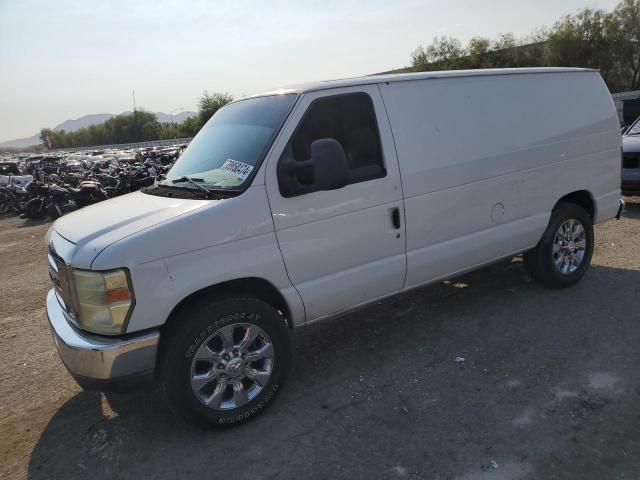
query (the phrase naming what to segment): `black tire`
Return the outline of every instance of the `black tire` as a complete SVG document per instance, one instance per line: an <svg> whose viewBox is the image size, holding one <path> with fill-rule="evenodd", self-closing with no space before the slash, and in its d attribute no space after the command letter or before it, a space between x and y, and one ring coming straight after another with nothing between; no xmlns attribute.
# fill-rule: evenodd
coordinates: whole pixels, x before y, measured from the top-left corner
<svg viewBox="0 0 640 480"><path fill-rule="evenodd" d="M161 345L159 367L159 379L166 401L173 412L186 421L200 427L232 427L253 418L260 413L268 406L283 387L291 362L291 335L285 320L272 306L260 300L249 298L205 299L194 302L181 310L161 336ZM248 324L257 326L267 334L273 347L273 362L269 379L256 396L244 405L227 410L214 409L204 405L194 392L191 385L192 365L195 353L210 336L222 328L234 324Z"/></svg>
<svg viewBox="0 0 640 480"><path fill-rule="evenodd" d="M533 279L550 288L566 288L578 282L583 276L589 267L593 253L594 241L593 223L589 214L581 206L571 203L559 203L553 211L548 226L536 247L523 255L524 264ZM554 262L553 250L556 233L563 223L570 219L577 219L582 225L585 232L585 243L584 254L578 268L572 272L562 273Z"/></svg>
<svg viewBox="0 0 640 480"><path fill-rule="evenodd" d="M41 219L45 217L45 210L42 206L42 200L37 199L29 200L25 206L25 216L28 218L37 220Z"/></svg>

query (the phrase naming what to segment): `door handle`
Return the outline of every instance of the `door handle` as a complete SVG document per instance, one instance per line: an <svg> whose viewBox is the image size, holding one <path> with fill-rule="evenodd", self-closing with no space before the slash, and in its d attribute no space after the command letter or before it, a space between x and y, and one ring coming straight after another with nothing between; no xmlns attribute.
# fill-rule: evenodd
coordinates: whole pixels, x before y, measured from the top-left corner
<svg viewBox="0 0 640 480"><path fill-rule="evenodd" d="M392 222L395 229L399 229L401 227L400 216L400 212L398 207L392 209L391 214L392 218Z"/></svg>

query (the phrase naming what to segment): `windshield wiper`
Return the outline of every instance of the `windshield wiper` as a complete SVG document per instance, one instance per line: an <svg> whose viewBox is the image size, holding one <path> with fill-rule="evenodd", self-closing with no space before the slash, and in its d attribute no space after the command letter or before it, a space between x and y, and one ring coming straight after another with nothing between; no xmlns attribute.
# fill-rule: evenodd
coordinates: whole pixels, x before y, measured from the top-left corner
<svg viewBox="0 0 640 480"><path fill-rule="evenodd" d="M198 182L202 182L205 180L198 178L193 178L186 176L184 176L177 179L171 180L172 184L178 183L182 183L187 182L195 186L201 190L206 194L207 198L211 198L217 196L213 192L198 183Z"/></svg>

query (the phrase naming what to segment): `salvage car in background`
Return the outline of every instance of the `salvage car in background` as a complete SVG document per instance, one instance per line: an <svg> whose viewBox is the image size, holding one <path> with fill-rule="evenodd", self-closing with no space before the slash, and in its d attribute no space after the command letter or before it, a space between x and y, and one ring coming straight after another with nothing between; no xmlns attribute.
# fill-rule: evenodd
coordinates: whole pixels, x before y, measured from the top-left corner
<svg viewBox="0 0 640 480"><path fill-rule="evenodd" d="M623 149L622 187L623 193L627 195L640 195L640 116L630 127L626 129L622 137Z"/></svg>
<svg viewBox="0 0 640 480"><path fill-rule="evenodd" d="M0 156L0 214L20 214L26 218L40 219L47 215L55 219L64 214L108 198L120 196L153 184L157 176L165 174L184 150L184 145L180 144L156 149L120 150L95 150L69 154L63 150L46 156L38 155L18 156L12 153L4 156L14 160L6 160ZM34 180L27 190L16 187L24 186ZM31 172L32 175L18 175L22 172Z"/></svg>
<svg viewBox="0 0 640 480"><path fill-rule="evenodd" d="M0 162L0 175L4 176L15 175L20 175L21 173L18 164L15 162Z"/></svg>

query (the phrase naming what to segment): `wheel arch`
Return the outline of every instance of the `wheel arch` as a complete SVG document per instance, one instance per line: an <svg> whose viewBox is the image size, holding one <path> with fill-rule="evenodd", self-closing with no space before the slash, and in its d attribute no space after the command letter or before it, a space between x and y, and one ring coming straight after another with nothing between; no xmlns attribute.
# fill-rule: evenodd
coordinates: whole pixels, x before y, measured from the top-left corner
<svg viewBox="0 0 640 480"><path fill-rule="evenodd" d="M280 312L288 327L292 330L293 324L291 310L283 295L274 285L267 280L257 277L247 277L226 281L208 286L201 289L190 294L181 300L172 310L161 329L166 330L173 324L181 311L194 301L207 297L214 297L247 296L261 300L267 303Z"/></svg>
<svg viewBox="0 0 640 480"><path fill-rule="evenodd" d="M585 209L590 216L593 222L595 221L597 212L597 208L596 203L592 194L587 190L578 190L565 195L556 202L554 209L561 203L572 203L580 206Z"/></svg>

